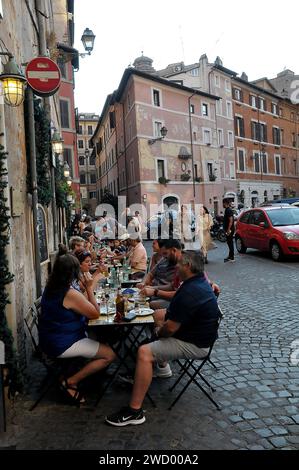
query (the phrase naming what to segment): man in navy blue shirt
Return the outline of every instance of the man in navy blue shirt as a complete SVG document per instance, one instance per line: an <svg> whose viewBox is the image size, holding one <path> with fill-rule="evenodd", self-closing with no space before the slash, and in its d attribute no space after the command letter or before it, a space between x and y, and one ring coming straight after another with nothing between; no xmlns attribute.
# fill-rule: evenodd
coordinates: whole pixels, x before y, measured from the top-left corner
<svg viewBox="0 0 299 470"><path fill-rule="evenodd" d="M201 253L193 251L185 251L178 263L179 274L183 282L174 296L166 312L164 324L156 329L156 340L139 348L138 353L133 390L129 406L121 409L117 414L106 417L106 422L115 426L124 426L130 424L141 424L146 420L142 408L143 401L152 381L153 373L153 364L176 359L184 359L203 358L208 354L209 348L217 338L217 333L219 312L216 297L209 283L204 275L204 259Z"/></svg>

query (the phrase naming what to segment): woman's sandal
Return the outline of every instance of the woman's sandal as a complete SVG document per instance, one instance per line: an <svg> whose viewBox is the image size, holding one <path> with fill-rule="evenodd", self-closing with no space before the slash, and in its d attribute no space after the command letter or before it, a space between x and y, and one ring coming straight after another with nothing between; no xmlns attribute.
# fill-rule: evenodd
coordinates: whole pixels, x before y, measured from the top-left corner
<svg viewBox="0 0 299 470"><path fill-rule="evenodd" d="M76 386L71 386L73 385L68 384L67 379L64 379L60 384L60 388L61 390L70 401L73 405L80 406L80 404L84 404L85 400L81 393ZM74 391L76 393L70 393L70 391Z"/></svg>

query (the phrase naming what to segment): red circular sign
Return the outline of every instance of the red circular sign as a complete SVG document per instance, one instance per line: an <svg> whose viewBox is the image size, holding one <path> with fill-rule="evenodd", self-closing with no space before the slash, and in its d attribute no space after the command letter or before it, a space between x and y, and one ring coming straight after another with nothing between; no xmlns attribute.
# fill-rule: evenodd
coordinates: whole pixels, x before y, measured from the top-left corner
<svg viewBox="0 0 299 470"><path fill-rule="evenodd" d="M28 83L37 95L42 96L50 96L54 94L60 86L61 80L61 76L59 68L55 62L47 57L37 57L29 62L26 68L26 76Z"/></svg>

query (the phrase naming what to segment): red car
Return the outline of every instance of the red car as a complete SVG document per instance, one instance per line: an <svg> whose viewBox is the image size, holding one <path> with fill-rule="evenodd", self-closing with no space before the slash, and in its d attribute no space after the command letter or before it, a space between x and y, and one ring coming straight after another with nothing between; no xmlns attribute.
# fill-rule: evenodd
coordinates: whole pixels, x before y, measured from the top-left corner
<svg viewBox="0 0 299 470"><path fill-rule="evenodd" d="M237 251L240 253L246 253L247 247L270 252L272 259L276 261L282 260L285 255L299 255L299 208L292 206L268 206L270 207L255 208L243 212L237 221L235 239Z"/></svg>

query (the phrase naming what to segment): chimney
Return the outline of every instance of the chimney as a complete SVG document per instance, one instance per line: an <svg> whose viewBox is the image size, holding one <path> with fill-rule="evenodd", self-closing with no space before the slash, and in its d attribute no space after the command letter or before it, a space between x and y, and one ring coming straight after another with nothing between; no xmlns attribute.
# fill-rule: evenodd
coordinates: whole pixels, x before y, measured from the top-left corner
<svg viewBox="0 0 299 470"><path fill-rule="evenodd" d="M241 76L241 79L248 82L248 76L244 71Z"/></svg>

